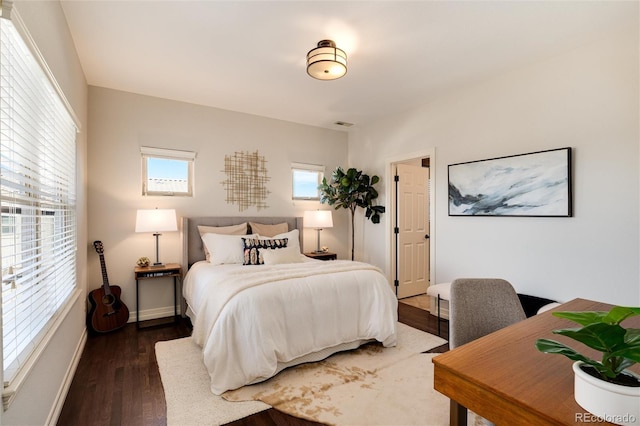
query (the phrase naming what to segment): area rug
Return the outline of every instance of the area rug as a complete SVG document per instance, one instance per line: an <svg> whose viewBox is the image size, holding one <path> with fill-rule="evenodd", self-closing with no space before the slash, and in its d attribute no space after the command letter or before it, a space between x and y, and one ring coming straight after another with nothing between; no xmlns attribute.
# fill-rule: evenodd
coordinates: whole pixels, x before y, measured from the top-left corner
<svg viewBox="0 0 640 426"><path fill-rule="evenodd" d="M257 401L231 403L212 393L209 386L209 377L202 360L201 348L193 342L190 337L156 343L155 347L156 357L165 394L167 413L167 426L211 426L224 424L270 408L267 404Z"/></svg>
<svg viewBox="0 0 640 426"><path fill-rule="evenodd" d="M222 398L212 394L208 386L208 376L202 361L199 347L186 338L156 344L156 354L166 398L168 425L224 424L268 408L272 406L291 415L331 425L448 425L449 400L433 389L433 365L430 359L437 354L421 353L447 342L443 339L398 323L398 346L386 349L379 344L368 344L356 350L336 354L321 362L305 364L285 370L267 381L225 393Z"/></svg>

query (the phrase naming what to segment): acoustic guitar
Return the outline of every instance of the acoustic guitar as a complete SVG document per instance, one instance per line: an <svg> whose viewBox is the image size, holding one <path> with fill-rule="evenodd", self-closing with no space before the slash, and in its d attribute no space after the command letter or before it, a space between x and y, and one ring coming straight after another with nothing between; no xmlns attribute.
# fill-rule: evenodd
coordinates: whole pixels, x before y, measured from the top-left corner
<svg viewBox="0 0 640 426"><path fill-rule="evenodd" d="M104 333L113 331L125 326L129 318L129 311L127 307L120 299L122 289L118 286L110 286L108 278L104 255L103 245L101 241L94 241L94 247L100 258L103 282L102 287L91 291L88 297L88 301L91 306L87 316L87 325L90 330L99 333Z"/></svg>

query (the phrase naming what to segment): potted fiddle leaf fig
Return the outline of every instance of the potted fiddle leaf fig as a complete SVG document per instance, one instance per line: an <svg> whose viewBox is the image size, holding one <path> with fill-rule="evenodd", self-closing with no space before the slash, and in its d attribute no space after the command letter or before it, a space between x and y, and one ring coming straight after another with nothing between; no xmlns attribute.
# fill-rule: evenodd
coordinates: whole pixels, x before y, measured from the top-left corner
<svg viewBox="0 0 640 426"><path fill-rule="evenodd" d="M385 213L385 207L380 205L375 205L375 200L378 196L378 192L373 186L380 181L377 175L370 176L354 168L350 168L345 172L340 166L332 172L331 181L327 181L326 176L318 187L321 193L320 199L321 203L326 203L332 206L336 209L342 208L349 209L351 213L351 260L354 260L354 222L355 212L358 207L365 208L365 217L375 224L380 222L380 214Z"/></svg>
<svg viewBox="0 0 640 426"><path fill-rule="evenodd" d="M582 327L553 330L553 333L571 338L601 353L600 360L591 358L558 341L549 339L537 339L536 346L540 352L563 355L574 361L573 368L575 376L575 398L577 403L592 414L619 424L633 424L640 419L640 376L627 369L640 361L640 328L622 328L621 323L626 319L640 314L640 307L629 307L615 306L608 312L595 311L575 312L553 312L554 316L571 320Z"/></svg>

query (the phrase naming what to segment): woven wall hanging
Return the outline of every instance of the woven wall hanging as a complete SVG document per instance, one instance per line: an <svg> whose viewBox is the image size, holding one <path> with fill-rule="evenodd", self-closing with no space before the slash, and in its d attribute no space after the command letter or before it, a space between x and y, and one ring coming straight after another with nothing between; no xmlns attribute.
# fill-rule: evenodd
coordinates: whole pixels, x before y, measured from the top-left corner
<svg viewBox="0 0 640 426"><path fill-rule="evenodd" d="M251 206L255 206L258 210L269 207L266 203L266 199L270 191L267 190L266 183L270 178L267 176L266 161L264 156L260 156L257 150L252 153L243 151L225 156L225 162L224 171L227 177L222 183L226 191L225 201L229 204L237 204L240 211L244 211Z"/></svg>

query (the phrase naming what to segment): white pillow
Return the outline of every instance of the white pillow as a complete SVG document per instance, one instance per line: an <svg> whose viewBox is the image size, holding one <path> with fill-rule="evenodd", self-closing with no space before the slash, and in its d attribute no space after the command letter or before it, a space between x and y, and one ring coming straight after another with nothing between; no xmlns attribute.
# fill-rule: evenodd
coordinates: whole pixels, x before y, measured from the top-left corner
<svg viewBox="0 0 640 426"><path fill-rule="evenodd" d="M256 238L258 234L244 235L229 235L210 233L205 233L202 237L203 242L210 255L209 260L210 263L215 265L220 264L242 264L244 259L244 247L242 238Z"/></svg>
<svg viewBox="0 0 640 426"><path fill-rule="evenodd" d="M262 256L265 265L269 265L289 263L300 263L305 261L304 255L300 254L299 250L295 247L290 247L288 246L283 248L277 249L264 249L260 252Z"/></svg>
<svg viewBox="0 0 640 426"><path fill-rule="evenodd" d="M224 226L205 226L199 225L198 228L201 239L205 233L210 233L230 235L243 235L243 236L247 234L247 222L236 225ZM210 259L210 255L206 245L204 247L205 257L208 262Z"/></svg>
<svg viewBox="0 0 640 426"><path fill-rule="evenodd" d="M297 253L301 253L299 238L299 232L298 228L293 230L285 233L278 234L270 238L278 239L283 238L288 238L287 248L295 248L297 251ZM261 236L258 238L264 239L269 238Z"/></svg>

